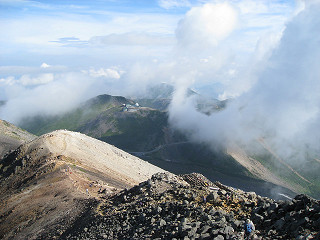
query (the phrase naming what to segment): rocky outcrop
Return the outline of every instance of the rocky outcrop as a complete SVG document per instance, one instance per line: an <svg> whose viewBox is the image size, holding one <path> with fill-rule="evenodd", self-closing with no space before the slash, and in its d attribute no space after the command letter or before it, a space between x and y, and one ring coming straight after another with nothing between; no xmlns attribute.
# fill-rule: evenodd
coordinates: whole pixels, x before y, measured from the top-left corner
<svg viewBox="0 0 320 240"><path fill-rule="evenodd" d="M320 224L320 202L305 195L298 195L291 201L277 201L257 195L252 192L246 192L228 187L220 183L210 183L210 181L196 175L179 177L169 173L160 173L152 176L152 178L134 187L107 198L105 202L101 203L96 213L92 213L76 227L69 229L61 238L66 239L243 239L243 227L245 219L251 218L256 226L255 237L259 239L310 239L316 237Z"/></svg>
<svg viewBox="0 0 320 240"><path fill-rule="evenodd" d="M259 198L256 207L252 211L252 219L260 230L262 235L267 236L271 239L276 235L284 239L288 238L305 239L304 237L309 236L308 240L320 230L320 205L318 201L305 195L298 195L291 201L274 201L270 199L263 198Z"/></svg>

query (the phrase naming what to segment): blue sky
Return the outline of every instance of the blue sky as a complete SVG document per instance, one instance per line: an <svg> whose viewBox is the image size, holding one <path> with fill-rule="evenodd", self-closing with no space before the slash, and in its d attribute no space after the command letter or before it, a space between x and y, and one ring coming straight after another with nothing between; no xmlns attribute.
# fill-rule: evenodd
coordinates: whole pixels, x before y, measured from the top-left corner
<svg viewBox="0 0 320 240"><path fill-rule="evenodd" d="M96 51L97 46L102 54L114 54L118 50L116 44L111 47L87 43L96 36L106 36L112 34L120 34L131 33L140 34L158 36L167 38L167 44L162 44L158 41L154 44L145 42L148 47L145 58L154 54L157 58L163 50L169 50L162 45L170 45L174 48L175 40L175 31L179 22L192 7L200 6L208 2L218 3L226 1L190 1L186 0L138 1L111 0L75 1L39 1L17 0L0 0L0 25L3 30L0 39L1 46L0 50L1 55L0 64L4 66L15 65L38 66L43 62L48 62L53 65L84 66L90 62L94 65L99 65L103 59ZM296 6L295 1L262 1L258 4L253 1L230 1L239 11L243 11L242 24L247 24L239 30L254 33L256 38L264 31L282 26L286 19L291 16ZM124 57L120 54L116 54L116 61L134 61L131 56ZM111 60L105 57L106 64L111 64ZM90 54L87 49L91 49L95 52ZM86 55L89 61L84 60ZM136 51L131 51L134 56Z"/></svg>
<svg viewBox="0 0 320 240"><path fill-rule="evenodd" d="M164 82L172 84L176 90L168 113L172 124L177 128L189 133L193 139L210 144L219 141L229 143L235 141L243 146L262 137L283 157L303 158L303 150L297 154L297 150L307 145L318 148L320 139L316 133L320 131L320 75L318 63L320 56L319 44L320 40L320 0L174 0L140 1L95 0L89 1L54 1L0 0L0 100L5 100L6 104L0 107L0 118L17 124L25 117L39 115L54 115L68 111L87 99L102 94L120 95L130 97L143 97L146 92L147 86ZM209 98L234 99L224 111L208 116L196 111L193 100L186 97L186 88L191 88Z"/></svg>
<svg viewBox="0 0 320 240"><path fill-rule="evenodd" d="M304 1L256 0L173 0L143 1L110 0L74 1L0 0L0 26L2 30L0 37L0 99L10 102L19 109L24 108L29 115L26 103L33 104L31 114L43 111L54 112L49 108L66 110L78 103L96 95L104 93L131 96L135 96L137 92L143 92L147 85L165 82L178 86L188 86L208 96L221 99L240 95L252 86L254 79L251 73L256 70L246 68L248 61L262 61L276 45L286 25L304 6ZM55 96L51 96L52 88L59 86L64 87L63 91L73 91L71 100L66 99L58 107L52 103ZM0 117L8 116L9 120L19 118L20 110L15 110L8 105ZM44 104L37 109L39 100ZM74 84L78 87L78 91L74 92Z"/></svg>
<svg viewBox="0 0 320 240"><path fill-rule="evenodd" d="M133 1L90 1L90 5L84 2L78 1L14 1L1 1L1 25L4 32L1 42L1 65L39 65L43 61L48 61L52 60L54 64L58 64L75 65L69 60L62 63L63 59L67 55L88 54L82 49L78 49L68 50L64 48L67 44L61 41L58 45L60 39L77 38L77 48L90 47L84 43L92 37L97 36L102 36L114 33L139 32L146 32L165 33L172 34L174 27L178 18L176 13L171 16L164 16L164 10L155 4L146 4L150 1L134 1L135 5L127 5ZM72 41L73 45L68 45L68 47L75 46L76 41ZM75 63L76 66L82 63Z"/></svg>

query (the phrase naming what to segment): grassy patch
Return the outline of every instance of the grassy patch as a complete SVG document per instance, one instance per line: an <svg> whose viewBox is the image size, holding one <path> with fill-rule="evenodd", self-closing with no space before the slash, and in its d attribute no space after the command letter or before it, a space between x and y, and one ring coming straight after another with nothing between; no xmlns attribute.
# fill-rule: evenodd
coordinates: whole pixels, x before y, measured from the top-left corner
<svg viewBox="0 0 320 240"><path fill-rule="evenodd" d="M77 131L79 129L84 125L98 117L102 113L108 111L112 111L113 108L119 108L119 104L121 107L121 101L126 101L120 97L114 97L107 95L102 95L88 101L77 108L72 110L65 114L58 115L52 116L40 116L24 119L23 123L19 126L25 129L34 134L39 135L60 129L65 129L73 131Z"/></svg>
<svg viewBox="0 0 320 240"><path fill-rule="evenodd" d="M165 113L157 111L143 111L145 112L127 113L128 112L121 113L115 121L116 131L110 131L104 134L100 139L107 142L117 146L128 151L149 151L164 143L164 134L163 130L167 125L167 117Z"/></svg>
<svg viewBox="0 0 320 240"><path fill-rule="evenodd" d="M80 167L77 167L77 170L78 168L81 172L86 173L88 172L84 169Z"/></svg>
<svg viewBox="0 0 320 240"><path fill-rule="evenodd" d="M253 156L254 159L258 160L261 164L267 168L278 177L287 183L295 187L297 192L304 193L316 198L320 198L320 165L315 161L309 160L307 165L301 165L300 167L297 165L293 165L292 168L309 181L311 182L311 184L307 182L300 177L292 171L286 166L281 163L274 157L271 154L265 153L264 154L258 155Z"/></svg>

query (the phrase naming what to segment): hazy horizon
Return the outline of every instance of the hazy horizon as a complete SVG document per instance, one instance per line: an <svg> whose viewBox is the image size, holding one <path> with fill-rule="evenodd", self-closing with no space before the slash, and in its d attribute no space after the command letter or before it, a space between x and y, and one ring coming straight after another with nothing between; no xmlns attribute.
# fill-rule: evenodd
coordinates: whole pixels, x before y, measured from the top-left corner
<svg viewBox="0 0 320 240"><path fill-rule="evenodd" d="M0 117L16 124L24 117L40 114L58 114L69 110L81 102L102 93L127 96L143 91L148 85L164 82L174 85L176 90L169 112L169 118L173 126L188 133L192 139L213 145L217 143L228 144L235 142L247 145L260 138L265 139L282 157L303 158L305 147L318 149L319 138L320 76L317 60L320 56L319 43L320 1L287 1L283 0L263 1L244 0L212 1L197 0L119 1L100 0L87 2L79 1L56 1L0 0L0 25L2 29L0 53L0 100L5 100L6 104L0 108ZM185 95L186 88L191 88L209 97L221 99L236 99L223 111L209 116L196 112L193 100Z"/></svg>

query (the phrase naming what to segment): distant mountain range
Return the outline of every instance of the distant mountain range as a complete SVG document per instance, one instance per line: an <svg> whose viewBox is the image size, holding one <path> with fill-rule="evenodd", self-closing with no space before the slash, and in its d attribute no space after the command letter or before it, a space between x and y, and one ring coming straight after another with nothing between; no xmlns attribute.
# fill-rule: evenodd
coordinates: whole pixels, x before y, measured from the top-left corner
<svg viewBox="0 0 320 240"><path fill-rule="evenodd" d="M213 152L208 146L194 142L190 142L184 134L173 129L168 122L168 117L166 111L143 106L143 101L132 100L119 96L101 95L87 101L68 113L50 117L38 116L33 118L25 119L20 126L34 134L38 135L59 129L65 129L80 132L113 145L137 156L155 165L177 174L184 173L189 173L195 171L202 173L210 179L214 181L218 180L230 185L250 191L255 191L260 194L271 196L276 185L288 186L283 182L276 180L272 174L266 174L261 178L259 173L253 171L239 160L235 151L233 155L221 148ZM217 101L211 104L207 101L204 109L219 109ZM280 189L279 191L294 195L290 190L276 186ZM261 171L268 171L264 167ZM256 164L254 161L250 166ZM164 101L170 101L169 98Z"/></svg>
<svg viewBox="0 0 320 240"><path fill-rule="evenodd" d="M228 229L236 230L234 236L241 237L241 230L245 219L250 216L259 230L259 235L271 240L275 235L283 238L304 236L307 232L316 236L320 219L314 212L320 209L319 202L304 195L297 195L293 201L276 201L256 195L253 191L264 196L288 200L296 195L295 192L305 192L319 199L319 161L311 154L308 163L311 167L307 169L294 169L283 162L262 139L255 144L261 155L248 156L244 150L236 145L227 149L217 147L215 152L203 144L192 142L181 132L176 131L170 127L166 111L144 106L142 101L132 100L119 96L101 95L87 101L67 113L50 117L39 116L25 120L21 126L40 136L38 137L5 121L0 121L0 239L105 239L156 236L165 238L171 236L188 236L213 238L219 236L231 236ZM207 111L201 111L205 114L213 114L223 108L204 100ZM193 172L200 172L212 181L221 181L213 185L199 174L175 176L165 171L181 174ZM203 214L211 211L214 221L210 222L206 221ZM283 226L281 212L287 215L288 224ZM176 221L182 222L187 218L190 222L175 228ZM307 204L306 209L300 210L301 204ZM173 227L172 231L165 231L166 227ZM286 230L290 228L297 228L294 232ZM55 129L67 129L77 131L59 130ZM224 183L236 188L226 187ZM221 226L217 228L216 220ZM193 232L188 230L195 228Z"/></svg>
<svg viewBox="0 0 320 240"><path fill-rule="evenodd" d="M315 154L311 154L308 163L312 168L297 166L291 166L276 156L270 147L262 141L257 141L255 148L260 150L255 156L248 156L245 150L235 144L227 149L217 146L214 151L206 145L190 141L185 134L174 129L169 125L167 109L172 99L174 88L164 83L149 88L146 98L130 99L120 96L101 95L93 98L81 104L69 112L52 116L37 116L25 119L19 124L20 129L6 122L2 122L2 126L8 125L10 130L0 136L2 143L0 150L2 155L8 150L13 150L22 143L35 137L31 134L39 135L60 129L65 129L82 133L113 145L137 156L155 165L177 174L196 171L203 174L213 181L217 180L229 185L275 198L279 197L278 193L285 193L293 196L295 192L307 193L315 197L320 197L320 162ZM228 102L204 97L189 89L187 94L195 99L197 110L205 114L210 115L223 110ZM21 129L25 129L33 134L27 133ZM10 138L6 135L11 134Z"/></svg>
<svg viewBox="0 0 320 240"><path fill-rule="evenodd" d="M173 97L175 90L173 86L165 83L155 85L147 87L147 94L144 95L143 98L138 98L132 97L136 101L140 103L144 106L160 110L167 110L168 107ZM225 107L228 100L222 101L212 98L205 97L200 94L189 88L188 87L186 95L189 97L194 97L196 101L197 109L201 112L208 114L210 114Z"/></svg>
<svg viewBox="0 0 320 240"><path fill-rule="evenodd" d="M108 142L128 151L149 151L166 142L166 135L170 134L168 129L167 116L166 112L160 111L146 107L135 106L137 102L121 97L106 95L100 95L86 102L77 108L65 114L49 117L38 116L33 118L25 119L20 126L37 135L40 135L58 129L66 129L74 131L78 131L101 140Z"/></svg>

